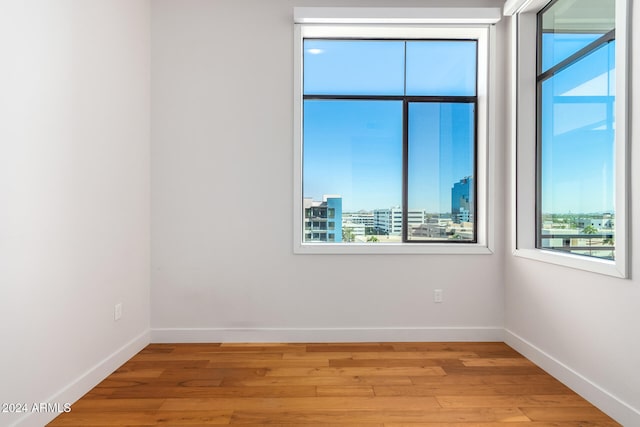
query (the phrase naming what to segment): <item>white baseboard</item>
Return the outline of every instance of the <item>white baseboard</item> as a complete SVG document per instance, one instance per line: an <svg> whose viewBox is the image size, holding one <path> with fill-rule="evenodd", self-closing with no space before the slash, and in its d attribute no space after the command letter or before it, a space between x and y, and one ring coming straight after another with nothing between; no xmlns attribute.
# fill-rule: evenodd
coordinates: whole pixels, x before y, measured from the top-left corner
<svg viewBox="0 0 640 427"><path fill-rule="evenodd" d="M151 342L155 343L236 342L253 342L257 343L276 342L296 343L307 342L439 342L470 341L495 341L502 342L504 338L504 329L500 327L436 327L432 328L331 328L327 329L313 328L258 328L254 329L246 328L157 328L151 330Z"/></svg>
<svg viewBox="0 0 640 427"><path fill-rule="evenodd" d="M85 394L150 343L150 332L147 330L130 341L94 366L82 375L52 396L45 400L45 402L64 404L65 403L74 403ZM26 427L41 426L45 425L60 414L57 412L31 412L18 420L13 426L16 427Z"/></svg>
<svg viewBox="0 0 640 427"><path fill-rule="evenodd" d="M602 388L568 366L511 331L505 328L504 334L506 343L530 360L573 390L618 422L625 426L640 426L640 411L634 408Z"/></svg>

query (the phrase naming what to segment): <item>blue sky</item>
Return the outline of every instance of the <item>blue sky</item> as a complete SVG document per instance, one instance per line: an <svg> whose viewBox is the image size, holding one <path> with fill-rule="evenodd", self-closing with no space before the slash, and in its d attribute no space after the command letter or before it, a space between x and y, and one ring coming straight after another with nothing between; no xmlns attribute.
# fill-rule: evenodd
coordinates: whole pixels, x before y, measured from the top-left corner
<svg viewBox="0 0 640 427"><path fill-rule="evenodd" d="M304 195L320 201L323 194L341 194L345 211L400 206L402 201L402 101L338 100L306 100L305 105L304 139ZM467 176L473 175L473 104L410 103L409 112L409 208L414 209L425 209L431 212L449 212L451 205L451 189L454 183Z"/></svg>
<svg viewBox="0 0 640 427"><path fill-rule="evenodd" d="M615 95L614 69L615 63L615 42L600 47L600 48L544 82L542 88L543 125L542 132L542 213L583 213L614 212L614 138L613 95ZM581 47L585 40L592 40L594 36L582 35L580 42L573 42L566 46L560 41L548 38L548 44L543 46L556 58L545 63L557 63Z"/></svg>
<svg viewBox="0 0 640 427"><path fill-rule="evenodd" d="M304 196L322 200L322 194L340 194L343 199L343 210L347 211L364 209L385 208L400 205L402 200L402 101L357 101L309 100L304 103L305 114L304 129Z"/></svg>
<svg viewBox="0 0 640 427"><path fill-rule="evenodd" d="M430 212L439 213L446 213L451 211L451 190L454 184L464 178L473 175L474 163L474 143L474 105L465 103L450 104L430 103L411 103L409 109L409 132L408 205L410 209L425 209Z"/></svg>

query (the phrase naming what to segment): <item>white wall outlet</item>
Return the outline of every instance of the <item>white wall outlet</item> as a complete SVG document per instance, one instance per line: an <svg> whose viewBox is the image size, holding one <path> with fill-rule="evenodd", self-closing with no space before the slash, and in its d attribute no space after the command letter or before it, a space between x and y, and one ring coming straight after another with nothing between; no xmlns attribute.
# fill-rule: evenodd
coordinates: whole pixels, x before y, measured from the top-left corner
<svg viewBox="0 0 640 427"><path fill-rule="evenodd" d="M433 299L434 303L442 303L443 301L443 293L442 289L435 289L433 292Z"/></svg>
<svg viewBox="0 0 640 427"><path fill-rule="evenodd" d="M114 307L114 320L116 321L121 319L123 311L122 303L117 303Z"/></svg>

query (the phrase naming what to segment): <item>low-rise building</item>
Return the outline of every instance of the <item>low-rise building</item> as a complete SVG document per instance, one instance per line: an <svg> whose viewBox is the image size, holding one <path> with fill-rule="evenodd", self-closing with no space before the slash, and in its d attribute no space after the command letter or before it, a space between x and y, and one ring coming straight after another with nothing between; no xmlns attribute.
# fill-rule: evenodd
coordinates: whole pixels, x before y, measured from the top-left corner
<svg viewBox="0 0 640 427"><path fill-rule="evenodd" d="M375 229L381 234L394 235L402 235L402 220L403 210L399 207L393 207L388 209L377 209L373 211ZM410 209L407 213L407 222L409 227L416 226L425 223L426 214L425 210L417 209Z"/></svg>
<svg viewBox="0 0 640 427"><path fill-rule="evenodd" d="M322 201L315 201L311 198L304 198L303 202L304 214L304 219L303 223L304 229L304 242L342 242L342 198L338 195L324 195Z"/></svg>

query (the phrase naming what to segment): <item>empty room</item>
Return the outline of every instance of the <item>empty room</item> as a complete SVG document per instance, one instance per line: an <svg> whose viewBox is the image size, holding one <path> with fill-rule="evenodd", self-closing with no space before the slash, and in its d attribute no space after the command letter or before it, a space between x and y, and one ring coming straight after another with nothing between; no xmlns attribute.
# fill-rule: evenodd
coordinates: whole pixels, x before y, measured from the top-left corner
<svg viewBox="0 0 640 427"><path fill-rule="evenodd" d="M640 252L640 225L634 210L640 203L640 153L634 149L640 133L638 58L640 12L627 0L0 0L0 426L195 425L384 426L640 426Z"/></svg>

